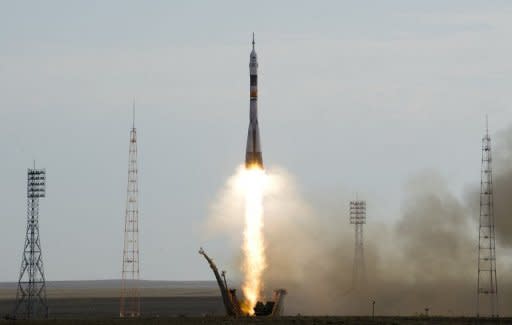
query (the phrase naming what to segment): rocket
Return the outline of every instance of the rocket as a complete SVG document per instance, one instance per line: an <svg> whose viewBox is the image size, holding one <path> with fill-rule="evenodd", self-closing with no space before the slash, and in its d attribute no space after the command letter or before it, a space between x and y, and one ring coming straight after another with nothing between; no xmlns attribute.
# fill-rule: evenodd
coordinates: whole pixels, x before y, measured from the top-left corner
<svg viewBox="0 0 512 325"><path fill-rule="evenodd" d="M257 86L257 67L258 69L257 55L255 49L254 33L253 32L252 46L252 50L250 54L249 70L250 72L250 102L249 125L246 150L245 168L254 168L263 169L263 165L258 121L257 112L257 99L258 95Z"/></svg>

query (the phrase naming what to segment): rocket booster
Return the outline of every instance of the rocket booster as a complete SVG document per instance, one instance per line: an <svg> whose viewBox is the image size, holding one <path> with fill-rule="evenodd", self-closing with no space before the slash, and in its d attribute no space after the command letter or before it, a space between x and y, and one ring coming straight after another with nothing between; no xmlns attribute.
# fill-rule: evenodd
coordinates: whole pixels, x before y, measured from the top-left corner
<svg viewBox="0 0 512 325"><path fill-rule="evenodd" d="M257 55L255 49L254 33L253 32L252 49L250 56L250 61L249 65L250 75L250 115L246 152L245 168L256 168L263 169L263 165L258 121L257 112L257 98L258 94L257 85L257 67L258 69Z"/></svg>

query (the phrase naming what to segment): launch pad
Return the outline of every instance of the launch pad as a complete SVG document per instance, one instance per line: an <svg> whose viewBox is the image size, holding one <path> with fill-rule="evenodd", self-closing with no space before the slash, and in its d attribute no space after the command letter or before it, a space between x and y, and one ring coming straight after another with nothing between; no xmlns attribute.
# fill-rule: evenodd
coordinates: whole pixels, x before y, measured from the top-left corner
<svg viewBox="0 0 512 325"><path fill-rule="evenodd" d="M228 316L241 317L258 316L256 317L270 317L281 316L283 310L284 298L287 293L286 289L278 289L274 290L272 300L264 302L259 300L253 310L254 314L250 314L243 310L242 306L236 294L236 289L230 289L227 284L226 276L224 270L220 275L216 265L210 257L205 252L201 247L198 254L202 254L209 264L216 278L221 294L226 313Z"/></svg>

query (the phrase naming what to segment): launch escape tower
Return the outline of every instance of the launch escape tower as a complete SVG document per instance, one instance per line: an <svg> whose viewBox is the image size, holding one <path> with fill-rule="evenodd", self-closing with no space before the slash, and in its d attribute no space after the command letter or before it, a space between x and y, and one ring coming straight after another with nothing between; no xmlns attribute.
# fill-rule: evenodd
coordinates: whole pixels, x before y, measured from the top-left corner
<svg viewBox="0 0 512 325"><path fill-rule="evenodd" d="M16 301L13 313L14 318L36 319L39 318L48 318L48 311L45 280L42 255L42 250L40 242L39 221L39 198L45 198L45 188L46 174L44 169L35 169L35 162L34 169L28 169L27 176L27 222L25 242L22 257L21 266L17 289Z"/></svg>
<svg viewBox="0 0 512 325"><path fill-rule="evenodd" d="M356 291L360 291L365 288L366 280L366 273L364 257L363 234L363 226L366 222L366 201L362 200L356 200L354 201L350 201L350 224L355 224L355 237L354 256L352 280L352 290Z"/></svg>
<svg viewBox="0 0 512 325"><path fill-rule="evenodd" d="M498 306L498 290L496 266L495 237L495 225L493 201L492 167L491 141L486 121L486 132L482 140L481 180L480 203L479 232L478 257L477 301L477 318L481 315L489 315L493 317L499 317Z"/></svg>
<svg viewBox="0 0 512 325"><path fill-rule="evenodd" d="M124 239L124 243L122 267L122 285L120 301L120 317L140 317L139 272L139 233L138 220L139 216L138 201L138 179L137 156L137 144L135 123L135 108L133 108L133 124L130 132L129 153L128 173L127 196L125 216Z"/></svg>

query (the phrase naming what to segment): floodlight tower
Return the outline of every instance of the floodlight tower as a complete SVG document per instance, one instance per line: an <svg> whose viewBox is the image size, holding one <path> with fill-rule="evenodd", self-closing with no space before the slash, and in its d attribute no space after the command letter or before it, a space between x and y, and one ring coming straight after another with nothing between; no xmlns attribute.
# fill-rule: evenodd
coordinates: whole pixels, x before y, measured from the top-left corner
<svg viewBox="0 0 512 325"><path fill-rule="evenodd" d="M22 257L21 266L17 289L16 301L13 313L14 317L27 319L48 318L48 311L45 280L42 255L42 250L40 242L39 221L39 198L45 198L45 189L46 173L44 169L35 169L35 162L34 168L27 171L27 222L25 242Z"/></svg>
<svg viewBox="0 0 512 325"><path fill-rule="evenodd" d="M496 254L495 225L493 199L492 170L491 137L490 139L486 120L486 132L482 140L481 180L480 205L479 230L478 261L477 300L477 318L482 314L489 315L496 318L499 316L498 307L498 289L496 265Z"/></svg>
<svg viewBox="0 0 512 325"><path fill-rule="evenodd" d="M138 221L139 217L138 200L138 178L137 155L137 141L135 123L135 108L133 108L133 124L130 132L129 153L128 174L127 197L125 216L124 239L124 243L122 267L122 285L120 301L120 317L140 317L139 272L139 230Z"/></svg>
<svg viewBox="0 0 512 325"><path fill-rule="evenodd" d="M352 286L353 290L359 291L365 289L366 279L366 273L364 257L363 232L363 226L366 222L366 201L362 200L356 200L354 201L350 201L350 223L355 225L355 237L354 260L353 265Z"/></svg>

